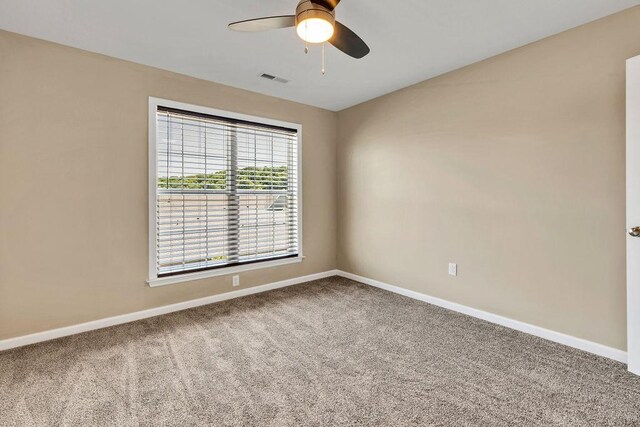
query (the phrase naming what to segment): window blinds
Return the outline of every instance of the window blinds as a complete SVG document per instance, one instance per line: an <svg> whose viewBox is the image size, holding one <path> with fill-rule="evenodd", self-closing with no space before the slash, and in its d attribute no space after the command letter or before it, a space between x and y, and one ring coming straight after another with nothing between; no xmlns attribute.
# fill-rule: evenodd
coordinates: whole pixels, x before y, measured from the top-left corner
<svg viewBox="0 0 640 427"><path fill-rule="evenodd" d="M298 198L297 131L289 129L172 109L158 106L156 114L157 186L156 201L156 270L159 277L293 256L298 256Z"/></svg>

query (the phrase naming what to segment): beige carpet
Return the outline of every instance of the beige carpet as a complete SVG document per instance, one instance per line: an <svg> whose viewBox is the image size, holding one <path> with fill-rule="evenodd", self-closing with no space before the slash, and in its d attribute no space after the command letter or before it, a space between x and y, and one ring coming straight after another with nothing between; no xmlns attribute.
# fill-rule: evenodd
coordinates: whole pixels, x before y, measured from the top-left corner
<svg viewBox="0 0 640 427"><path fill-rule="evenodd" d="M640 379L627 373L621 364L341 278L332 278L0 353L0 426L254 426L409 425L554 426L640 425Z"/></svg>

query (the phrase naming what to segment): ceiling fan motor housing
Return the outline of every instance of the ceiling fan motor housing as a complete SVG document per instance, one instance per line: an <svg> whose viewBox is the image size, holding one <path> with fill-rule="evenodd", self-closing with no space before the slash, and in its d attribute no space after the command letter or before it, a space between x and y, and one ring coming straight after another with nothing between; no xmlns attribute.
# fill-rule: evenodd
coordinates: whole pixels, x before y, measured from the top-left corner
<svg viewBox="0 0 640 427"><path fill-rule="evenodd" d="M317 18L324 20L328 22L335 27L335 11L326 9L326 8L320 5L313 3L309 0L303 0L298 3L296 10L296 26L301 22L307 19Z"/></svg>

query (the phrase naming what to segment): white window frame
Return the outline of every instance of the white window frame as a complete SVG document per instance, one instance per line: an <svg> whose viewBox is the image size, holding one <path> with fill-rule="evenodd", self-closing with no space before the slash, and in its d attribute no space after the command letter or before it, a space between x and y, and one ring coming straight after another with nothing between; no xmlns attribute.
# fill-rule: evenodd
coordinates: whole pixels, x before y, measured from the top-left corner
<svg viewBox="0 0 640 427"><path fill-rule="evenodd" d="M149 258L149 276L147 283L152 287L161 286L213 277L240 273L246 271L268 268L301 262L304 258L303 254L302 199L302 126L299 124L248 115L154 97L149 97L148 122L149 173L148 184L148 212L149 228L148 232ZM290 258L270 260L243 265L224 267L214 269L162 277L158 277L156 261L157 256L156 235L157 163L158 159L156 135L157 118L156 117L158 106L167 107L187 111L274 126L289 128L297 130L297 200L298 256Z"/></svg>

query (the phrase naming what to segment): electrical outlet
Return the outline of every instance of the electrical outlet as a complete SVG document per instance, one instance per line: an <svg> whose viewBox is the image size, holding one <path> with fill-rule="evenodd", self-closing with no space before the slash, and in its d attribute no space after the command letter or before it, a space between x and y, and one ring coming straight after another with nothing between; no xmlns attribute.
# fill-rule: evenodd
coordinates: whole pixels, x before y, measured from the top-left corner
<svg viewBox="0 0 640 427"><path fill-rule="evenodd" d="M449 263L448 270L448 274L451 276L457 276L457 264L455 263Z"/></svg>
<svg viewBox="0 0 640 427"><path fill-rule="evenodd" d="M236 287L240 285L240 280L239 275L234 275L232 278L232 283L233 287Z"/></svg>

